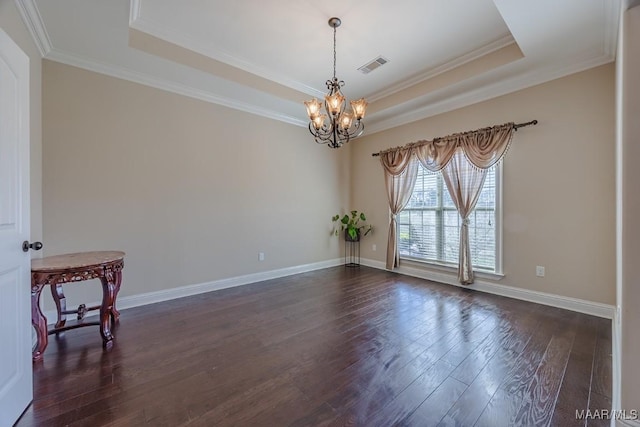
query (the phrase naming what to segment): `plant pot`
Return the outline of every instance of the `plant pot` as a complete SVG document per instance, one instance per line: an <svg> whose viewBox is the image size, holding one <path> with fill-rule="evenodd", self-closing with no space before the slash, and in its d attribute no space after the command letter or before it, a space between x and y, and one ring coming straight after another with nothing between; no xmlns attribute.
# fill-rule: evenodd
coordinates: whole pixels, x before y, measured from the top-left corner
<svg viewBox="0 0 640 427"><path fill-rule="evenodd" d="M359 242L360 240L360 229L356 229L356 237L354 238L349 234L347 229L344 230L345 234L345 241L350 242Z"/></svg>

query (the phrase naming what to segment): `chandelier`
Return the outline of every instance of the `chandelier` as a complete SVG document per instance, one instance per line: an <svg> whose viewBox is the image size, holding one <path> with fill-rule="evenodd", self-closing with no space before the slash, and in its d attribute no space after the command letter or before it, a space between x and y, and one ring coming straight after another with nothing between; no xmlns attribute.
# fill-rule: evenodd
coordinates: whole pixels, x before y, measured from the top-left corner
<svg viewBox="0 0 640 427"><path fill-rule="evenodd" d="M336 78L336 28L341 25L341 20L335 16L328 20L328 25L333 28L333 78L325 82L329 91L325 98L324 105L327 115L321 111L322 103L315 98L309 101L304 102L310 122L309 130L319 144L327 144L331 148L338 148L351 139L360 136L364 130L364 125L361 121L364 117L367 105L366 99L362 98L355 101L350 101L351 111L345 110L346 100L339 89L346 83Z"/></svg>

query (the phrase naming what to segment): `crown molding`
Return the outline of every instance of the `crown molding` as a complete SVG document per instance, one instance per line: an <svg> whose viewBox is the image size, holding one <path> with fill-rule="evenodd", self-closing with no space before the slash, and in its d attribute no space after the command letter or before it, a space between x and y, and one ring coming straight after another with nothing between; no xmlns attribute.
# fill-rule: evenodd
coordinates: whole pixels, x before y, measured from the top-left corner
<svg viewBox="0 0 640 427"><path fill-rule="evenodd" d="M77 55L53 49L47 54L46 59L91 71L141 84L196 99L283 122L297 126L306 127L308 123L300 118L281 113L273 109L268 109L222 96L193 87L177 83L123 67L110 64L103 63Z"/></svg>
<svg viewBox="0 0 640 427"><path fill-rule="evenodd" d="M140 0L132 0L131 6L129 27L158 38L186 49L200 54L268 80L272 81L314 97L324 97L325 93L317 89L296 80L287 78L280 74L267 71L255 64L224 51L215 48L210 44L204 44L187 35L181 34L163 26L143 18L140 15Z"/></svg>
<svg viewBox="0 0 640 427"><path fill-rule="evenodd" d="M511 44L516 43L511 33L500 38L477 49L467 53L445 63L410 78L367 97L371 104L379 100L411 87L422 82L433 78L439 75L450 71L456 68L503 48Z"/></svg>
<svg viewBox="0 0 640 427"><path fill-rule="evenodd" d="M608 56L599 56L579 63L560 68L551 67L541 72L539 71L523 74L515 78L488 85L474 91L469 91L436 103L429 103L423 107L404 113L399 114L385 120L377 121L373 120L367 126L367 135L372 134L400 126L500 96L520 90L574 73L611 62L612 58ZM279 121L306 128L308 124L306 120L279 112L274 109L267 109L204 91L197 88L176 83L144 73L100 62L56 49L51 49L45 58L58 62L95 72L153 87L163 90ZM433 94L438 94L451 88L445 88Z"/></svg>
<svg viewBox="0 0 640 427"><path fill-rule="evenodd" d="M42 57L46 57L52 49L52 44L34 0L15 0L15 3L26 26L32 38Z"/></svg>
<svg viewBox="0 0 640 427"><path fill-rule="evenodd" d="M613 58L607 55L603 55L588 59L581 62L563 67L548 67L542 70L537 69L506 80L484 86L476 90L464 92L456 96L448 97L442 101L431 103L427 102L425 106L408 112L395 115L388 119L373 122L368 128L368 134L376 133L427 118L432 116L468 106L507 94L592 68L612 62ZM431 95L439 94L452 88L448 87L434 92Z"/></svg>
<svg viewBox="0 0 640 427"><path fill-rule="evenodd" d="M611 62L613 58L605 55L586 60L580 63L559 68L550 67L542 71L538 70L492 84L473 91L468 91L453 97L448 97L443 101L432 103L405 113L398 114L388 119L378 121L372 120L367 126L367 135L372 134L400 126L500 96L530 87L591 68ZM51 49L45 58L58 62L95 72L153 87L163 90L279 121L306 128L309 122L301 118L281 113L273 109L268 109L203 91L197 88L176 83L144 73L100 62L56 49ZM432 94L438 94L451 88L445 88Z"/></svg>

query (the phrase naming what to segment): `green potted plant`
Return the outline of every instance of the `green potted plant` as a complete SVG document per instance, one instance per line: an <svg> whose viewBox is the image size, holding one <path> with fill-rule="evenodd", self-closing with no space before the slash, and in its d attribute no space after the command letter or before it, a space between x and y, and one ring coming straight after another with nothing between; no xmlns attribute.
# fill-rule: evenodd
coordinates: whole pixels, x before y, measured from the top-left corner
<svg viewBox="0 0 640 427"><path fill-rule="evenodd" d="M345 240L355 242L359 241L363 230L365 235L372 231L372 226L360 223L366 221L365 213L354 210L347 214L341 217L339 213L332 217L332 222L338 222L334 228L334 234L338 235L340 231L345 230Z"/></svg>

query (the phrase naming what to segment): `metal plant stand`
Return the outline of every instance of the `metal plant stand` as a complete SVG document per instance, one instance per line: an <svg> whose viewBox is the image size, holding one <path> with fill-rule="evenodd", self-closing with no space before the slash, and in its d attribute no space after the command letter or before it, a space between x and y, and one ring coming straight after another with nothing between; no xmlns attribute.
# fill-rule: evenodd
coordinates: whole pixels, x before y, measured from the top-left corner
<svg viewBox="0 0 640 427"><path fill-rule="evenodd" d="M345 240L345 267L360 267L360 241L358 240L355 241Z"/></svg>

